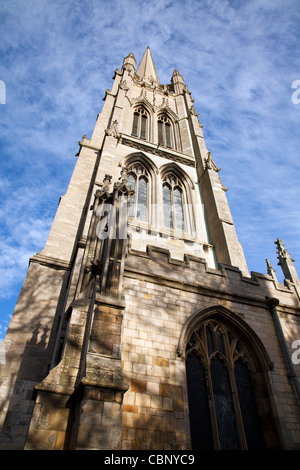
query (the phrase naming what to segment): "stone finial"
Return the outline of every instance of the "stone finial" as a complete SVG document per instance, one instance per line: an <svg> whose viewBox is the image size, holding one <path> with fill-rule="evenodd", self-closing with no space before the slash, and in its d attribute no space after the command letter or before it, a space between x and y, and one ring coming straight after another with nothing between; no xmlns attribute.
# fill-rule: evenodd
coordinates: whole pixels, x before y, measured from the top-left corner
<svg viewBox="0 0 300 470"><path fill-rule="evenodd" d="M286 280L292 281L293 283L298 284L300 283L297 273L297 272L294 266L294 260L293 260L283 244L282 240L278 239L274 242L277 248L278 258L279 262L278 263L281 267Z"/></svg>
<svg viewBox="0 0 300 470"><path fill-rule="evenodd" d="M114 185L114 189L126 194L130 195L134 194L134 192L131 188L130 184L129 183L129 170L125 167L123 166L121 170L121 175L118 180Z"/></svg>
<svg viewBox="0 0 300 470"><path fill-rule="evenodd" d="M276 273L274 269L269 260L270 259L266 259L267 271L268 275L270 275L276 282L277 280Z"/></svg>
<svg viewBox="0 0 300 470"><path fill-rule="evenodd" d="M127 56L125 57L123 63L123 67L121 67L129 72L131 72L135 70L136 62L136 60L133 53L132 52Z"/></svg>
<svg viewBox="0 0 300 470"><path fill-rule="evenodd" d="M283 244L282 239L281 241L278 237L277 240L274 242L277 246L277 250L279 262L280 265L280 258L284 259L288 259L288 258L293 262L294 262L293 258L292 260L284 245Z"/></svg>
<svg viewBox="0 0 300 470"><path fill-rule="evenodd" d="M100 189L97 190L95 194L95 198L103 200L109 198L110 196L110 188L112 177L111 175L107 174L105 174L105 176L103 180L103 183L104 184L100 185Z"/></svg>
<svg viewBox="0 0 300 470"><path fill-rule="evenodd" d="M273 275L273 274L275 271L270 262L269 259L264 260L266 261L267 268L267 272L269 275Z"/></svg>

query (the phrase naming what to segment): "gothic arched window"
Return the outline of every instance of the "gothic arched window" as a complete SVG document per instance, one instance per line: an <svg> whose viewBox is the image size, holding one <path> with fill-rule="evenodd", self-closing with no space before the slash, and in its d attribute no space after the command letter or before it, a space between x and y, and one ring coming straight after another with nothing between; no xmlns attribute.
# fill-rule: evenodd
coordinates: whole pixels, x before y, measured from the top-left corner
<svg viewBox="0 0 300 470"><path fill-rule="evenodd" d="M148 221L148 211L149 189L149 176L147 171L143 165L139 163L135 163L129 167L129 175L128 180L132 190L134 191L134 194L131 196L129 210L129 217L130 217L144 221Z"/></svg>
<svg viewBox="0 0 300 470"><path fill-rule="evenodd" d="M167 116L163 114L163 115L159 116L158 121L158 144L161 145L171 148L172 148L172 125L170 120Z"/></svg>
<svg viewBox="0 0 300 470"><path fill-rule="evenodd" d="M140 107L135 108L133 116L132 135L146 140L147 138L148 126L148 117L147 113L143 107L139 106Z"/></svg>
<svg viewBox="0 0 300 470"><path fill-rule="evenodd" d="M184 189L181 182L178 177L173 174L168 174L164 177L163 184L163 223L164 227L180 231L185 231L184 214L184 206L183 197Z"/></svg>
<svg viewBox="0 0 300 470"><path fill-rule="evenodd" d="M255 369L245 345L228 327L213 319L208 319L195 329L190 336L186 349L186 365L192 446L193 450L225 449L261 449L265 447L262 429L256 399L254 383L252 379Z"/></svg>

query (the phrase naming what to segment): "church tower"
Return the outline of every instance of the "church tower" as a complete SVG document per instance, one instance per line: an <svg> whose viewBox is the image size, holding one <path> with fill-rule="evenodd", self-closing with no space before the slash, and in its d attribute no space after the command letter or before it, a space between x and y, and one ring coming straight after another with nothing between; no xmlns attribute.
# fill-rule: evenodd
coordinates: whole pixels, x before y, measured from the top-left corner
<svg viewBox="0 0 300 470"><path fill-rule="evenodd" d="M167 450L300 448L299 371L287 354L292 339L300 339L299 280L291 258L278 240L279 261L286 277L284 284L279 283L268 261L268 274L249 273L242 248L238 240L218 167L206 145L190 91L181 74L175 69L169 84L161 84L148 46L138 66L132 52L125 58L121 70L115 69L112 88L106 90L103 107L90 138L84 135L80 141L77 162L66 194L62 197L44 249L31 258L28 271L5 340L5 364L1 364L1 420L0 449L48 449Z"/></svg>

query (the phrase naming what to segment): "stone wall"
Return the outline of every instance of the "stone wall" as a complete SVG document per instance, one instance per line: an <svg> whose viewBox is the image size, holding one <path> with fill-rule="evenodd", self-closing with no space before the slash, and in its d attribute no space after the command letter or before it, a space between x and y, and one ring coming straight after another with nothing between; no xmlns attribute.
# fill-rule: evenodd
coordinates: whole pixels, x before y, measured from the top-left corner
<svg viewBox="0 0 300 470"><path fill-rule="evenodd" d="M43 264L32 261L22 288L16 308L8 329L5 340L8 345L4 363L0 364L0 398L1 408L0 431L0 449L23 449L33 409L35 397L34 392L34 386L48 374L63 308L64 295L67 281L68 272L63 264L59 267L47 264L45 260Z"/></svg>
<svg viewBox="0 0 300 470"><path fill-rule="evenodd" d="M300 448L300 408L297 402L293 385L287 377L288 372L286 364L270 312L264 299L268 295L280 297L280 314L284 329L290 328L287 339L300 337L300 322L299 311L295 308L298 301L293 291L283 285L276 287L270 276L254 275L250 278L244 278L239 270L223 266L223 271L206 269L205 264L195 259L188 263L170 259L168 252L157 248L149 248L148 255L132 252L126 264L124 285L126 300L126 308L124 315L122 346L122 363L124 380L131 386L124 396L122 444L122 449L190 449L189 420L185 370L185 362L178 354L177 349L181 333L186 320L196 312L218 305L224 307L247 323L258 336L264 345L274 367L269 373L274 420L282 431L283 446L290 448Z"/></svg>

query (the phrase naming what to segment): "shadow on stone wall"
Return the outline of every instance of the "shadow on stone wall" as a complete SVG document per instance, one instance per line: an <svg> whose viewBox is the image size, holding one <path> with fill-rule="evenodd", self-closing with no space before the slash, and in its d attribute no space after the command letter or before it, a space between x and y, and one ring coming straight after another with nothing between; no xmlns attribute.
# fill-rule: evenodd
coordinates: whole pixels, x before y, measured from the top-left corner
<svg viewBox="0 0 300 470"><path fill-rule="evenodd" d="M9 350L6 355L6 363L0 365L0 411L2 428L0 430L0 449L23 449L25 444L27 434L35 402L35 385L45 378L49 371L63 309L67 281L69 272L58 270L32 263L30 267L22 289L10 324L5 337L10 343ZM51 293L45 291L45 278L52 278Z"/></svg>

